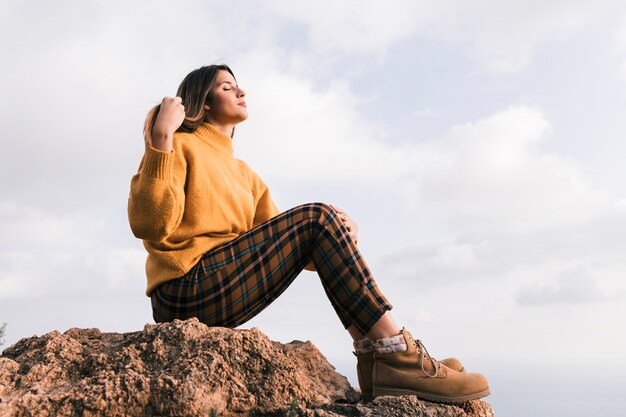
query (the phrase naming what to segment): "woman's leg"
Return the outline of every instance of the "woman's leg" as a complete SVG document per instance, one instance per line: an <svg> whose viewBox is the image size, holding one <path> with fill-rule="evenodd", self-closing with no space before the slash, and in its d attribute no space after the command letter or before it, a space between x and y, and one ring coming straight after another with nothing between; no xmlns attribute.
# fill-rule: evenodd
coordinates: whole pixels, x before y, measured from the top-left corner
<svg viewBox="0 0 626 417"><path fill-rule="evenodd" d="M344 326L356 335L367 334L383 316L383 323L388 323L389 315L384 313L393 308L379 290L364 260L336 213L330 206L320 203L312 203L299 206L281 214L240 236L231 242L208 253L184 277L164 283L152 293L153 312L156 321L165 321L195 317L209 325L236 327L251 319L270 304L285 290L308 263L312 260L321 279L325 291Z"/></svg>
<svg viewBox="0 0 626 417"><path fill-rule="evenodd" d="M162 284L152 294L153 314L157 322L196 317L208 325L236 327L258 314L282 293L309 262L313 261L328 297L345 327L358 339L362 334L377 340L374 345L383 344L382 349L386 349L389 341L396 344L397 337L391 340L379 339L397 333L395 323L388 312L392 307L378 289L365 262L333 209L326 204L314 203L297 207L280 215L242 235L228 244L207 253L189 273L182 277ZM366 384L371 396L416 394L419 398L447 402L461 402L488 395L489 390L486 378L479 374L465 374L442 366L428 355L421 342L413 340L409 332L403 329L401 336L405 351L380 352L358 355L359 379L365 392Z"/></svg>
<svg viewBox="0 0 626 417"><path fill-rule="evenodd" d="M386 311L380 318L371 328L369 332L364 335L358 331L356 327L351 325L347 329L351 336L355 341L365 338L372 340L374 340L393 336L399 334L401 330L399 326L397 325L390 312Z"/></svg>

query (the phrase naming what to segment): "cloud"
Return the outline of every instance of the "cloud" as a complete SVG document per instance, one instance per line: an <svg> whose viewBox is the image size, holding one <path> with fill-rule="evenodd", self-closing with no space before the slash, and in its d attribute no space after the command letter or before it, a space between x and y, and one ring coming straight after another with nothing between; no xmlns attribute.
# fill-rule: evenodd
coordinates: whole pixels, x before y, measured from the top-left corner
<svg viewBox="0 0 626 417"><path fill-rule="evenodd" d="M461 231L445 228L445 224L434 226L437 233L429 234L426 228L415 227L406 233L407 239L403 239L404 234L394 234L394 239L385 242L376 249L366 251L376 255L372 260L368 260L376 276L384 277L384 282L392 282L394 287L402 289L402 294L414 291L438 291L470 285L480 288L488 288L488 293L497 294L500 300L505 299L512 303L517 297L519 288L527 285L530 276L540 283L552 282L561 272L570 270L573 265L593 265L594 275L602 278L603 291L607 294L620 294L624 292L623 276L626 271L623 265L623 254L626 249L626 241L617 231L626 228L626 215L609 209L595 218L577 225L565 224L528 231L484 227ZM429 224L430 218L426 218L423 224Z"/></svg>
<svg viewBox="0 0 626 417"><path fill-rule="evenodd" d="M414 321L419 323L426 322L430 322L432 321L434 316L432 312L424 310L418 310L414 315L413 317Z"/></svg>
<svg viewBox="0 0 626 417"><path fill-rule="evenodd" d="M614 31L613 38L613 42L618 54L621 56L621 71L622 79L626 82L626 12L621 18L619 23Z"/></svg>
<svg viewBox="0 0 626 417"><path fill-rule="evenodd" d="M94 214L74 213L56 214L50 211L21 204L4 202L0 204L0 228L12 239L5 239L0 246L0 299L77 294L84 292L100 292L113 289L132 288L142 288L145 283L144 275L145 251L137 247L129 237L120 239L114 234L118 232L104 220L94 218Z"/></svg>
<svg viewBox="0 0 626 417"><path fill-rule="evenodd" d="M250 105L252 117L238 129L236 141L238 155L263 172L274 184L295 185L319 185L341 187L359 187L365 184L380 186L410 171L412 161L407 159L404 147L394 147L384 143L384 130L378 125L367 120L357 111L358 99L350 90L348 85L340 81L335 82L325 89L315 89L312 81L275 70L265 72L261 77L250 79ZM274 162L278 153L281 157L279 163ZM253 138L248 132L254 132Z"/></svg>
<svg viewBox="0 0 626 417"><path fill-rule="evenodd" d="M384 126L372 122L357 110L361 101L345 83L337 82L324 89L314 89L311 81L276 71L251 80L250 106L253 117L237 131L238 155L252 164L269 183L281 190L308 187L323 189L347 189L371 193L374 189L383 199L388 198L403 207L405 214L429 216L435 221L446 222L456 228L479 227L525 230L583 221L593 216L609 202L601 189L594 189L573 159L543 150L542 145L550 139L551 124L539 109L529 106L513 106L477 120L452 127L441 137L425 141L408 136L393 143L388 142ZM276 161L276 154L285 156Z"/></svg>
<svg viewBox="0 0 626 417"><path fill-rule="evenodd" d="M8 96L0 110L15 115L6 121L6 137L12 138L15 154L29 155L27 163L18 158L8 158L0 168L4 189L17 199L33 206L43 203L67 209L69 198L58 198L58 190L85 197L72 204L100 205L123 198L129 177L137 165L142 144L139 133L146 110L164 94L171 94L192 63L207 63L221 57L241 63L243 78L250 87L251 120L239 131L253 131L261 139L241 155L259 155L271 161L277 148L290 157L264 171L282 180L279 167L292 172L291 179L307 184L315 171L318 179L337 186L396 183L399 190L406 190L407 197L419 201L415 188L419 186L415 166L423 166L425 171L436 172L439 164L448 164L451 153L432 146L417 147L409 142L392 146L386 142L384 127L371 123L358 107L364 100L353 93L348 83L335 76L329 86L321 88L314 78L308 79L284 66L291 55L275 43L280 36L289 36L290 24L297 21L309 28L311 43L300 52L314 59L321 57L315 48L347 54L376 53L416 34L448 41L456 39L455 30L472 38L471 32L491 25L467 23L479 18L491 22L508 13L510 18L528 18L528 7L518 4L526 12L518 15L486 1L479 4L476 12L468 6L443 2L437 5L406 1L387 8L374 1L297 7L288 2L275 2L262 6L238 6L233 10L218 3L195 3L201 12L188 15L179 7L133 5L126 15L115 14L113 8L100 8L97 19L87 24L85 19L73 19L59 37L42 37L43 30L51 30L50 9L40 8L31 9L13 1L12 18L5 23L15 25L24 13L42 33L30 34L21 45L20 71L12 70L0 83ZM184 35L178 32L165 35L136 29L140 15L160 26L169 19L184 19L187 23ZM12 110L31 106L34 96L52 109L39 115L38 123L31 123L28 112ZM514 157L516 151L502 138L503 145L491 158ZM542 3L536 6L538 15L554 17L555 11ZM93 5L68 8L67 13L80 15L88 12ZM230 12L238 14L237 20L218 18ZM21 182L7 180L15 172L21 172ZM17 48L7 35L1 45ZM510 25L490 29L506 33ZM559 14L553 24L558 28L560 19L567 19ZM36 62L46 63L42 72ZM480 11L493 10L484 17ZM352 13L356 6L362 13Z"/></svg>
<svg viewBox="0 0 626 417"><path fill-rule="evenodd" d="M541 47L569 40L579 34L590 25L595 23L610 10L622 7L620 2L612 0L592 4L588 2L559 0L550 2L517 0L504 2L493 0L482 0L470 2L460 2L453 0L443 0L436 3L425 1L403 1L384 7L375 1L355 1L340 2L325 1L303 5L287 1L269 2L264 6L277 16L304 25L307 31L310 50L305 51L318 59L322 57L328 58L336 54L375 56L381 57L393 46L404 40L417 37L423 39L463 45L471 56L486 68L498 72L515 72L525 69L529 64L535 51Z"/></svg>
<svg viewBox="0 0 626 417"><path fill-rule="evenodd" d="M582 31L591 20L595 18L599 10L598 6L581 1L574 2L562 0L549 2L533 1L517 1L500 2L492 0L483 0L478 2L464 3L449 0L437 3L437 11L433 15L434 19L427 23L425 31L441 39L466 44L474 57L491 70L501 72L515 72L527 67L535 50L543 46L557 43L571 38Z"/></svg>
<svg viewBox="0 0 626 417"><path fill-rule="evenodd" d="M307 27L310 45L313 49L359 55L383 54L390 45L415 33L416 29L416 16L419 16L419 3L408 0L397 1L390 5L381 6L380 2L374 0L337 2L333 1L325 1L314 3L297 3L286 1L265 2L265 6L278 16L293 22L299 22Z"/></svg>
<svg viewBox="0 0 626 417"><path fill-rule="evenodd" d="M599 286L597 282L586 268L582 267L578 267L564 271L549 282L539 282L526 285L520 289L517 295L516 300L519 305L528 306L532 306L558 304L579 304L601 302L611 299Z"/></svg>
<svg viewBox="0 0 626 417"><path fill-rule="evenodd" d="M470 223L487 227L526 230L587 220L608 203L600 190L596 190L589 184L580 168L570 158L542 150L541 143L548 139L550 132L550 124L539 110L526 106L516 106L496 113L478 121L451 128L442 138L417 146L413 154L417 160L413 188L405 187L408 197L413 199L413 206L427 206L452 214L458 225Z"/></svg>
<svg viewBox="0 0 626 417"><path fill-rule="evenodd" d="M494 250L488 242L467 242L451 239L452 240L435 242L431 241L420 245L412 245L385 255L381 257L381 264L386 276L394 277L394 280L399 282L405 280L411 281L416 278L424 285L428 287L460 279L468 279L476 276L477 272L484 274L494 265L488 260Z"/></svg>

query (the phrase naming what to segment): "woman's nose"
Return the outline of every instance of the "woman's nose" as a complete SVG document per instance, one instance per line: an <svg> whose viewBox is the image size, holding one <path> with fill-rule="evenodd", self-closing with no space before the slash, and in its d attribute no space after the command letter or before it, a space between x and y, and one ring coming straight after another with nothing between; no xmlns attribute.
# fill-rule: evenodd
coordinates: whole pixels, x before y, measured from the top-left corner
<svg viewBox="0 0 626 417"><path fill-rule="evenodd" d="M240 88L238 88L238 95L236 96L240 97L244 97L246 94L244 90Z"/></svg>

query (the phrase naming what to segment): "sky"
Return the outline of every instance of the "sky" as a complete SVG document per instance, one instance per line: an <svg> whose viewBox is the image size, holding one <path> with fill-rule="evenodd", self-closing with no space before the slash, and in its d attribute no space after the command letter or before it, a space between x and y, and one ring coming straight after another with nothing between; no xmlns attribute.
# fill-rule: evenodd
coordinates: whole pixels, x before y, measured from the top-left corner
<svg viewBox="0 0 626 417"><path fill-rule="evenodd" d="M130 181L143 154L142 126L147 111L165 96L173 96L186 73L214 62L229 64L246 94L250 118L237 128L234 144L236 156L246 161L267 183L278 206L284 210L305 202L324 201L344 208L359 225L359 246L381 289L394 305L393 315L438 358L459 356L469 370L482 372L490 379L493 395L487 398L499 416L615 414L626 405L622 395L626 368L626 178L622 155L626 154L626 8L621 1L534 0L418 1L233 1L129 2L0 0L0 112L2 116L0 192L0 324L7 322L4 349L21 338L79 326L118 332L137 331L152 320L149 300L145 295L145 251L128 226L126 207ZM336 317L315 273L304 272L276 302L243 327L258 327L275 341L310 340L356 386L356 371L349 338Z"/></svg>

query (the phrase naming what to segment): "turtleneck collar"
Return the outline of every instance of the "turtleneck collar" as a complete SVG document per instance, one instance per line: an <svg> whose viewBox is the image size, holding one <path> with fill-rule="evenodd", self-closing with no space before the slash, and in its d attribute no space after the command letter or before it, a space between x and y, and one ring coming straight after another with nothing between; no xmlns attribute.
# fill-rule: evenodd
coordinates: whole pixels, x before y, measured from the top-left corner
<svg viewBox="0 0 626 417"><path fill-rule="evenodd" d="M194 134L204 141L215 147L219 150L231 156L233 155L232 138L224 134L212 125L208 123L204 123L194 131Z"/></svg>

